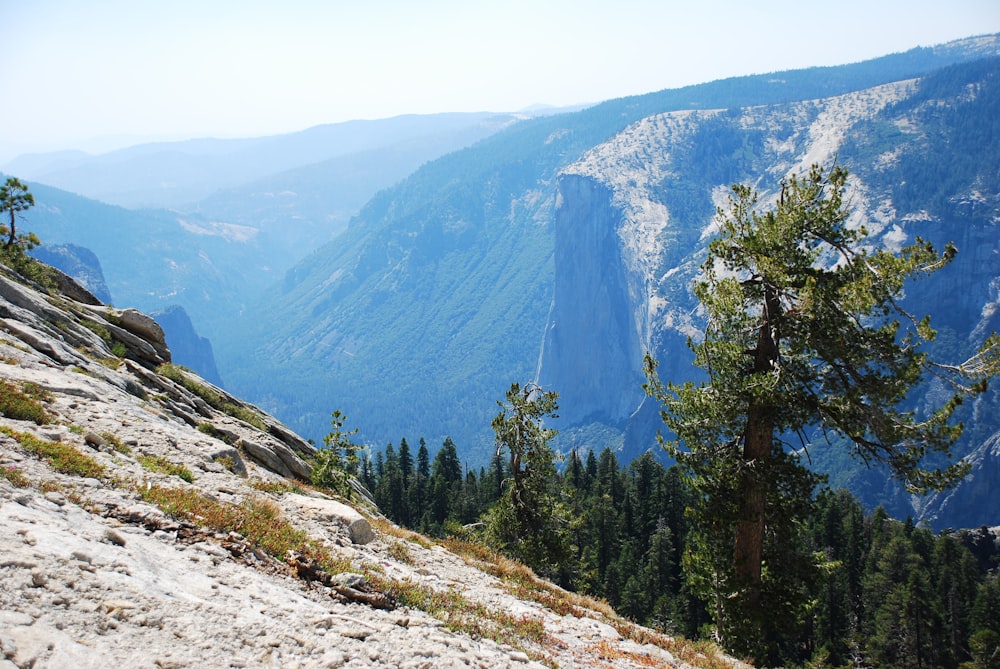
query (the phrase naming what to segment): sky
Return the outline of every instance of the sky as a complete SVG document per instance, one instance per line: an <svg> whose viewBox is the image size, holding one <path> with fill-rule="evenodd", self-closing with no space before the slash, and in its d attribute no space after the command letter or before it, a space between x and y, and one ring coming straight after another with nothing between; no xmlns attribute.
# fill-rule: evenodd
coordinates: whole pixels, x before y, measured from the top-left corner
<svg viewBox="0 0 1000 669"><path fill-rule="evenodd" d="M289 132L325 123L453 111L518 111L537 105L569 106L731 77L805 67L843 64L974 35L1000 32L1000 2L993 0L842 0L818 3L780 0L347 0L0 0L0 165L20 153L77 148L94 152L155 139L256 136Z"/></svg>

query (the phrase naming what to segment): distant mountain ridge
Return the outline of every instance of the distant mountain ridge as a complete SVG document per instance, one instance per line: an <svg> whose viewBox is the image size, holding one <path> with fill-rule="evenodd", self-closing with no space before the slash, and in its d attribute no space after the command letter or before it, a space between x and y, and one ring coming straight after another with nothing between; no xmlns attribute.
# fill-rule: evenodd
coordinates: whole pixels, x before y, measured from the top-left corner
<svg viewBox="0 0 1000 669"><path fill-rule="evenodd" d="M404 144L430 136L448 137L452 133L462 135L466 142L487 135L519 118L512 115L488 113L451 113L428 115L406 115L384 120L349 122L316 126L299 132L271 136L239 139L217 139L209 138L142 144L97 155L80 152L61 152L20 156L6 165L6 171L111 204L133 208L146 207L184 208L223 188L231 188L287 170L352 154Z"/></svg>

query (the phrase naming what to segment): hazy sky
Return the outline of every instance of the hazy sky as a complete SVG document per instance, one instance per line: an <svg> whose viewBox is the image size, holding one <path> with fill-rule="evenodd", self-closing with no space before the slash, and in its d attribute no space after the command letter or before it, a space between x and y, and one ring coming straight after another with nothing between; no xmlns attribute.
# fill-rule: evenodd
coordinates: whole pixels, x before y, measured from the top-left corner
<svg viewBox="0 0 1000 669"><path fill-rule="evenodd" d="M842 64L977 34L1000 32L1000 2L993 0L837 0L828 2L721 0L348 0L0 0L0 163L21 151L98 146L89 139L128 136L138 139L271 134L352 119L448 111L514 111L538 104L563 105L598 101L732 76L818 65Z"/></svg>

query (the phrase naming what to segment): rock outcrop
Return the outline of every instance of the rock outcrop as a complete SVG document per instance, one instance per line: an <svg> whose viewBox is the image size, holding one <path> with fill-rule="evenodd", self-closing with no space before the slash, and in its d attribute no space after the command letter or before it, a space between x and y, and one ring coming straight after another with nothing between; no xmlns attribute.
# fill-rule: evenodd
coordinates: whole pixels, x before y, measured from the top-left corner
<svg viewBox="0 0 1000 669"><path fill-rule="evenodd" d="M78 303L63 294L43 294L0 265L0 541L0 667L196 667L604 667L689 666L680 657L699 657L676 640L626 622L602 604L564 592L520 567L453 543L451 549L390 525L370 506L355 506L305 484L314 448L270 417L193 374L170 364L161 331L143 314Z"/></svg>
<svg viewBox="0 0 1000 669"><path fill-rule="evenodd" d="M72 244L59 244L53 245L43 244L31 252L32 256L53 267L70 277L102 303L109 304L113 302L99 259L90 249ZM76 301L86 301L84 298Z"/></svg>
<svg viewBox="0 0 1000 669"><path fill-rule="evenodd" d="M183 307L175 305L151 314L164 331L166 340L175 362L194 371L203 378L218 386L222 386L223 382L217 368L212 345L208 339L199 335Z"/></svg>

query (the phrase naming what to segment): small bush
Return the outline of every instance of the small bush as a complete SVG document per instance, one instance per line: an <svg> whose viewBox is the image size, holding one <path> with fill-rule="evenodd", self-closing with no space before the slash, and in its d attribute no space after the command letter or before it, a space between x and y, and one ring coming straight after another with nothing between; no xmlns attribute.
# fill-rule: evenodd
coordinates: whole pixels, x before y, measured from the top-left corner
<svg viewBox="0 0 1000 669"><path fill-rule="evenodd" d="M113 450L124 455L131 455L132 452L130 447L126 444L122 442L118 436L110 432L103 432L99 434L105 441L105 443L109 444Z"/></svg>
<svg viewBox="0 0 1000 669"><path fill-rule="evenodd" d="M20 488L29 487L31 483L30 479L20 470L13 466L8 467L0 467L0 476L1 476L13 485Z"/></svg>
<svg viewBox="0 0 1000 669"><path fill-rule="evenodd" d="M192 472L186 467L182 465L174 463L167 459L160 456L150 455L145 455L138 458L139 464L149 471L169 475L176 476L189 483L193 482L194 478Z"/></svg>
<svg viewBox="0 0 1000 669"><path fill-rule="evenodd" d="M51 395L37 384L26 382L19 387L12 382L0 378L0 414L10 419L31 421L39 425L51 423L52 419L44 408L43 401L51 401Z"/></svg>
<svg viewBox="0 0 1000 669"><path fill-rule="evenodd" d="M111 334L106 325L90 319L84 318L79 321L81 325L95 333L107 344L111 344L112 340Z"/></svg>

